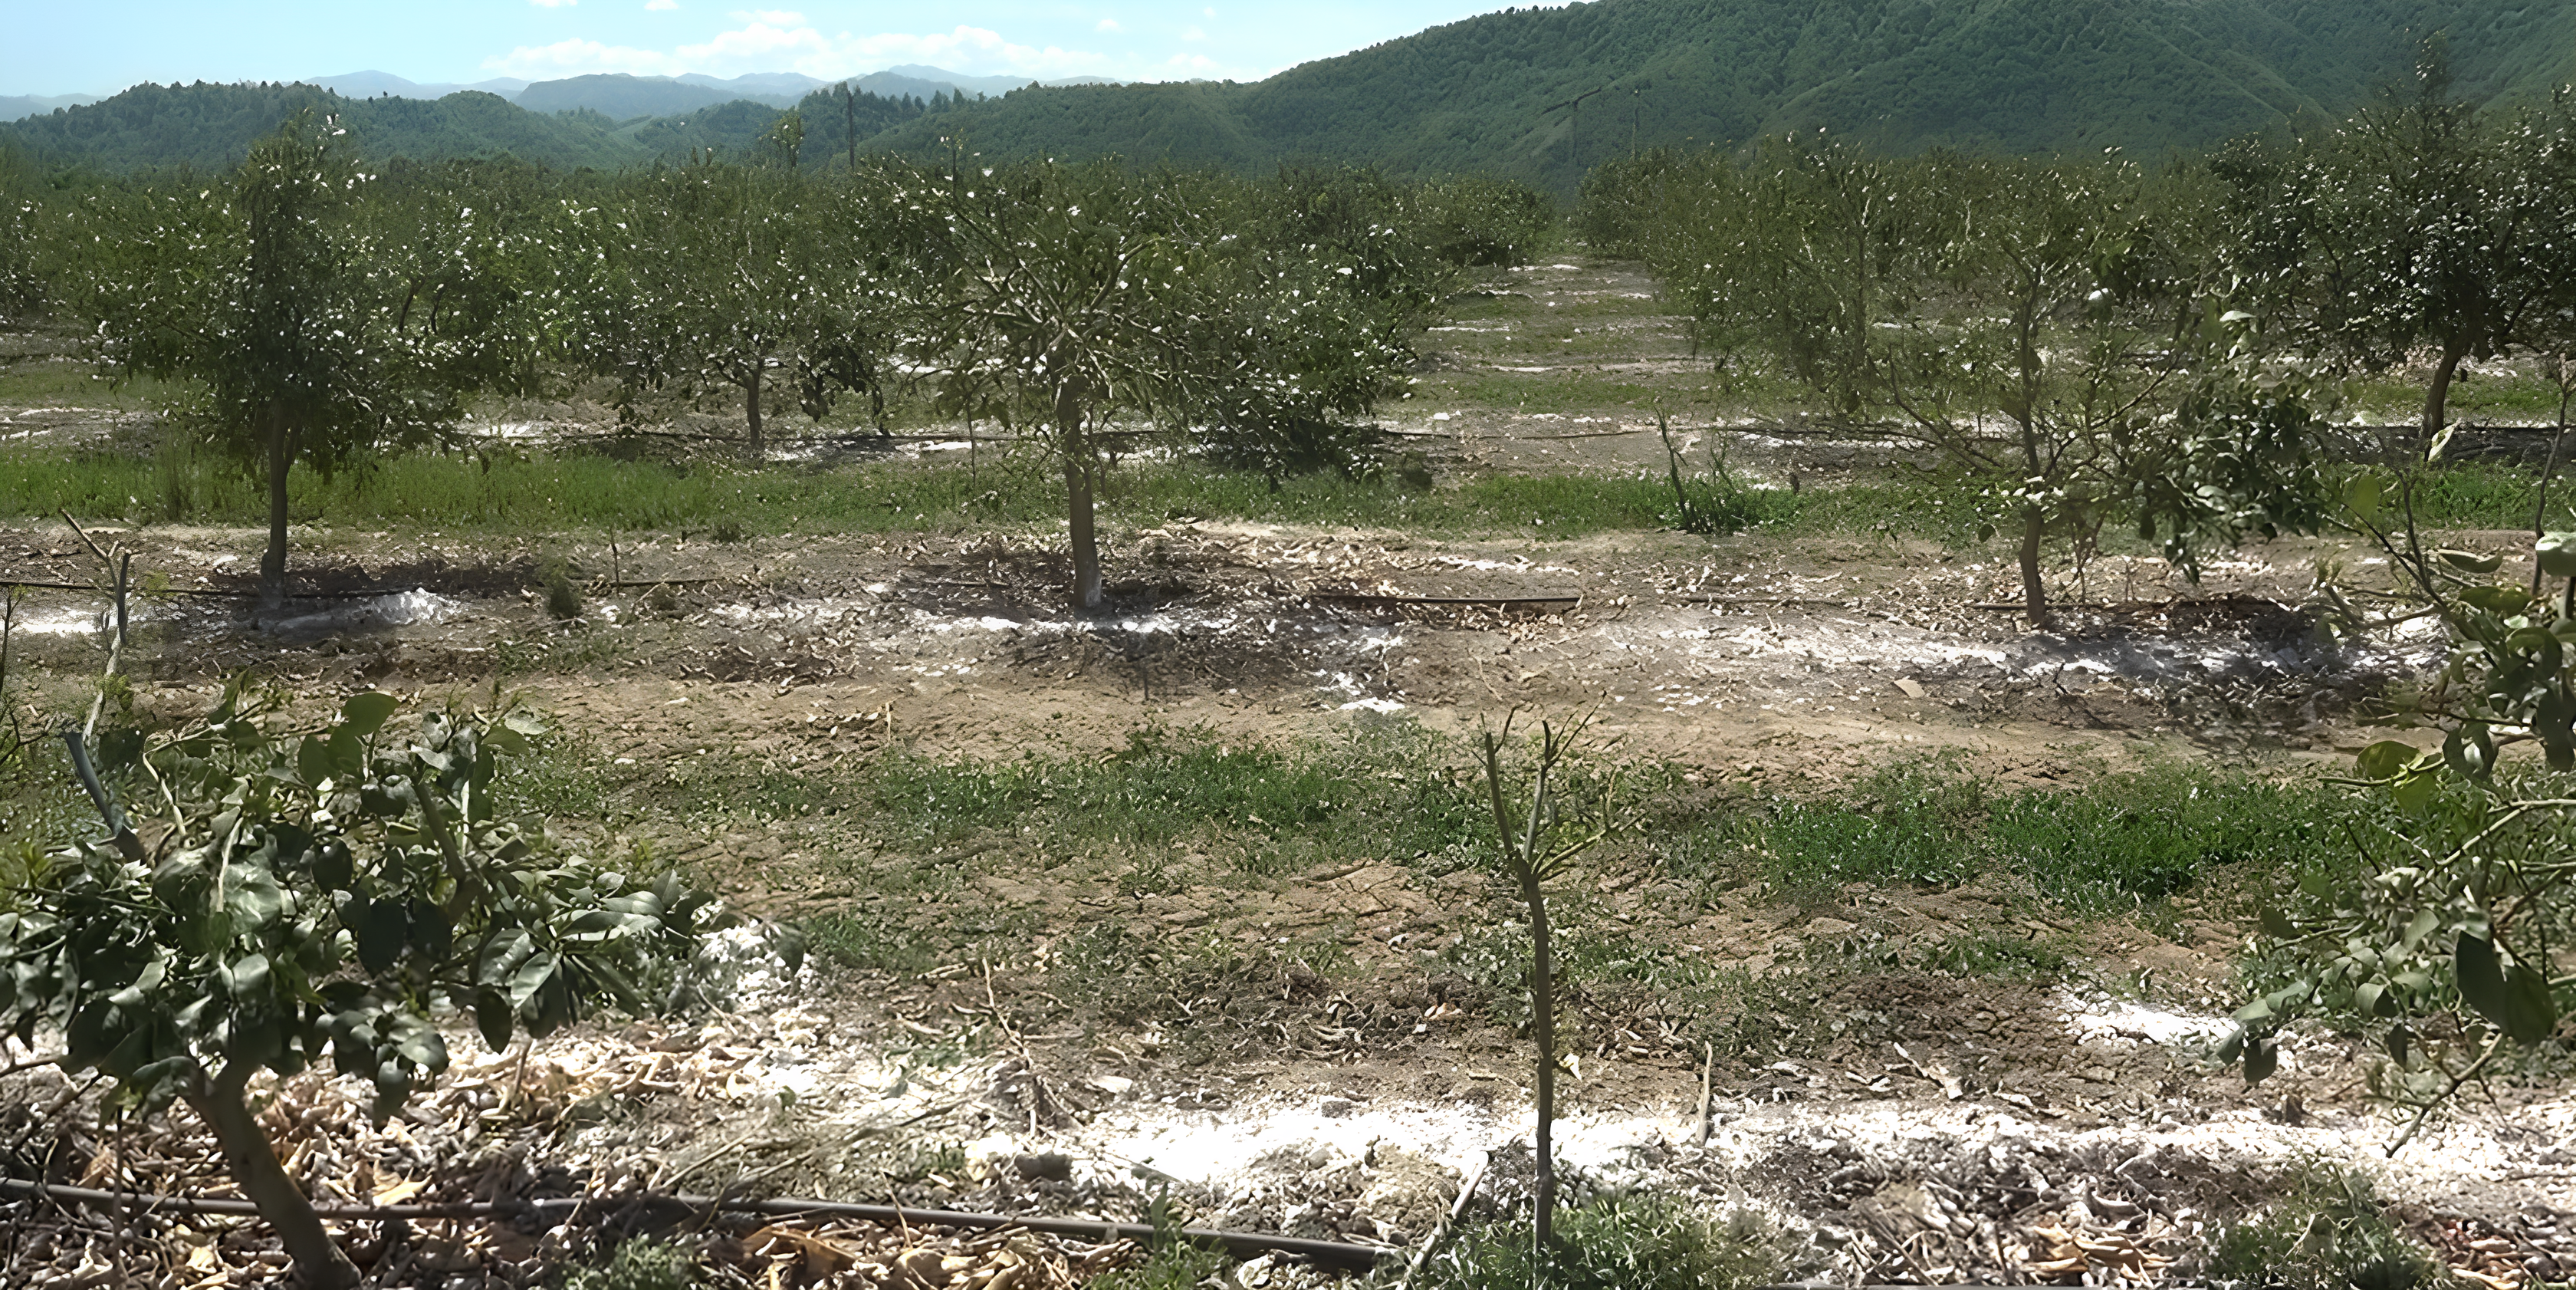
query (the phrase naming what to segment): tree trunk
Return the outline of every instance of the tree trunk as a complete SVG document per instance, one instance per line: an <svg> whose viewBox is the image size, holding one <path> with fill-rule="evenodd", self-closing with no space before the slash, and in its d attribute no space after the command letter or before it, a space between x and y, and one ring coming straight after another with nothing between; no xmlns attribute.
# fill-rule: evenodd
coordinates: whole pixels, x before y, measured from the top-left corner
<svg viewBox="0 0 2576 1290"><path fill-rule="evenodd" d="M1530 910L1533 941L1532 994L1534 1036L1537 1044L1535 1153L1537 1170L1533 1199L1536 1260L1544 1260L1552 1244L1555 1185L1552 1150L1552 1127L1555 1105L1556 1045L1554 1031L1551 935L1543 891L1533 881L1523 891Z"/></svg>
<svg viewBox="0 0 2576 1290"><path fill-rule="evenodd" d="M760 404L761 376L759 365L755 363L751 377L744 385L748 428L747 439L749 452L755 461L761 459L764 454L762 417Z"/></svg>
<svg viewBox="0 0 2576 1290"><path fill-rule="evenodd" d="M2041 571L2041 555L2045 524L2044 514L2036 507L2025 507L2023 514L2023 531L2018 554L2026 610L2036 626L2045 625L2051 618Z"/></svg>
<svg viewBox="0 0 2576 1290"><path fill-rule="evenodd" d="M1102 603L1102 582L1094 516L1094 488L1097 465L1084 434L1079 393L1072 385L1063 385L1056 392L1055 415L1061 437L1068 499L1069 541L1073 566L1072 610L1080 615L1096 611Z"/></svg>
<svg viewBox="0 0 2576 1290"><path fill-rule="evenodd" d="M273 409L269 412L266 450L269 503L269 542L261 564L261 590L263 601L272 609L283 602L288 543L289 513L287 484L292 455L291 433L281 412Z"/></svg>
<svg viewBox="0 0 2576 1290"><path fill-rule="evenodd" d="M2576 398L2576 388L2563 385L2555 432L2547 462L2540 477L2534 517L2535 541L2545 534L2547 500L2551 481L2561 461L2561 453L2569 426L2569 409L2571 398ZM2543 575L2535 552L2531 590L2534 599L2540 595Z"/></svg>
<svg viewBox="0 0 2576 1290"><path fill-rule="evenodd" d="M1068 455L1064 467L1068 493L1069 537L1073 566L1072 608L1076 613L1087 614L1098 610L1103 600L1101 571L1094 518L1093 463Z"/></svg>
<svg viewBox="0 0 2576 1290"><path fill-rule="evenodd" d="M314 1290L347 1290L359 1282L361 1274L333 1240L309 1201L283 1170L273 1148L242 1097L246 1076L227 1071L221 1079L186 1099L214 1133L227 1168L263 1218L275 1229L292 1261L298 1281Z"/></svg>
<svg viewBox="0 0 2576 1290"><path fill-rule="evenodd" d="M2445 427L2447 395L2465 353L2447 344L2428 387L2421 431L2422 438L2417 453L2419 460L2428 457L2436 440Z"/></svg>

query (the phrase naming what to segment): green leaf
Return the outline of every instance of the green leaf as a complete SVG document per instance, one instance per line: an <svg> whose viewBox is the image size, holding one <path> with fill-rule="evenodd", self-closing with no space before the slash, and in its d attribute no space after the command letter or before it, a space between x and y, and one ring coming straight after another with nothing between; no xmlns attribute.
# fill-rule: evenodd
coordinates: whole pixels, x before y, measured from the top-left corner
<svg viewBox="0 0 2576 1290"><path fill-rule="evenodd" d="M369 972L379 974L389 971L402 953L408 929L408 920L402 904L394 899L369 903L356 926L351 928L360 962Z"/></svg>
<svg viewBox="0 0 2576 1290"><path fill-rule="evenodd" d="M2439 927L2441 921L2437 912L2430 907L2419 912L2409 924L2403 936L2403 947L2411 952L2422 943L2424 939Z"/></svg>
<svg viewBox="0 0 2576 1290"><path fill-rule="evenodd" d="M2490 776L2494 768L2496 749L2484 723L2472 723L2447 735L2443 749L2444 762L2455 772L2464 778L2482 781Z"/></svg>
<svg viewBox="0 0 2576 1290"><path fill-rule="evenodd" d="M2532 602L2528 592L2520 588L2501 584L2483 584L2461 588L2455 594L2459 600L2481 610L2498 615L2509 615L2527 609Z"/></svg>
<svg viewBox="0 0 2576 1290"><path fill-rule="evenodd" d="M2260 926L2265 934L2274 938L2285 940L2294 938L2297 934L2295 925L2289 917L2279 909L2268 906L2260 910L2259 917Z"/></svg>
<svg viewBox="0 0 2576 1290"><path fill-rule="evenodd" d="M2410 744L2393 740L2376 741L2364 749L2356 759L2357 773L2363 778L2381 781L2390 780L2404 772L2411 766L2419 755L2419 750Z"/></svg>
<svg viewBox="0 0 2576 1290"><path fill-rule="evenodd" d="M2559 1016L2545 973L2531 964L2517 963L2505 973L2506 1015L2497 1021L2519 1044L2532 1045L2547 1039L2557 1028Z"/></svg>
<svg viewBox="0 0 2576 1290"><path fill-rule="evenodd" d="M307 736L299 742L297 757L298 774L307 786L317 786L334 776L334 769L328 746L320 739L313 736Z"/></svg>
<svg viewBox="0 0 2576 1290"><path fill-rule="evenodd" d="M2401 1066L2408 1063L2412 1050L2412 1033L2410 1028L2403 1024L2391 1028L2384 1040L2384 1047L2390 1058Z"/></svg>
<svg viewBox="0 0 2576 1290"><path fill-rule="evenodd" d="M2364 1015L2378 1015L2382 1001L2387 998L2387 988L2384 982L2366 982L2355 990L2355 1007Z"/></svg>
<svg viewBox="0 0 2576 1290"><path fill-rule="evenodd" d="M505 1050L512 1036L515 1014L508 999L497 990L486 987L477 991L474 998L474 1010L477 1027L485 1043L495 1052Z"/></svg>
<svg viewBox="0 0 2576 1290"><path fill-rule="evenodd" d="M422 1024L412 1028L397 1045L396 1050L399 1055L430 1071L445 1071L449 1061L443 1038L434 1026Z"/></svg>
<svg viewBox="0 0 2576 1290"><path fill-rule="evenodd" d="M2501 1025L2506 1006L2502 965L2490 940L2462 932L2455 945L2455 981L2463 999L2474 1011Z"/></svg>
<svg viewBox="0 0 2576 1290"><path fill-rule="evenodd" d="M2249 1087L2258 1084L2276 1071L2279 1059L2277 1040L2271 1036L2264 1036L2253 1040L2247 1045L2244 1061L2244 1074Z"/></svg>
<svg viewBox="0 0 2576 1290"><path fill-rule="evenodd" d="M529 958L512 977L509 988L511 1006L526 1011L530 1001L554 978L557 967L557 958L550 954L538 954Z"/></svg>
<svg viewBox="0 0 2576 1290"><path fill-rule="evenodd" d="M374 735L398 708L400 703L393 696L379 692L367 691L352 696L344 703L342 711L342 727L362 738Z"/></svg>
<svg viewBox="0 0 2576 1290"><path fill-rule="evenodd" d="M2542 574L2551 578L2565 578L2576 577L2576 532L2551 532L2543 535L2535 541L2535 556Z"/></svg>
<svg viewBox="0 0 2576 1290"><path fill-rule="evenodd" d="M267 986L271 966L265 954L253 953L231 964L228 971L230 993L237 999L249 999Z"/></svg>
<svg viewBox="0 0 2576 1290"><path fill-rule="evenodd" d="M2486 574L2495 572L2502 565L2501 555L2449 548L2436 549L2435 555L2444 563L2455 569L2471 573Z"/></svg>
<svg viewBox="0 0 2576 1290"><path fill-rule="evenodd" d="M2556 1028L2558 1014L2544 973L2519 962L2507 968L2490 940L2463 933L2455 946L2455 977L2462 997L2474 1010L2520 1044L2538 1044Z"/></svg>
<svg viewBox="0 0 2576 1290"><path fill-rule="evenodd" d="M343 786L363 778L365 771L364 749L359 735L344 726L332 731L327 744L330 775Z"/></svg>

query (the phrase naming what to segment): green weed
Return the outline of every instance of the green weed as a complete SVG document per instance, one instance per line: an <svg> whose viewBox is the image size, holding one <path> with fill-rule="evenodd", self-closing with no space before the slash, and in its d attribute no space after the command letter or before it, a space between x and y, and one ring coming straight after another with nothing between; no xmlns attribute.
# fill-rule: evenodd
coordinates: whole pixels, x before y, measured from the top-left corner
<svg viewBox="0 0 2576 1290"><path fill-rule="evenodd" d="M563 1281L564 1290L688 1290L701 1284L694 1255L680 1244L645 1239L631 1239L620 1243L609 1257L570 1268Z"/></svg>
<svg viewBox="0 0 2576 1290"><path fill-rule="evenodd" d="M823 468L622 460L609 454L571 453L502 457L409 453L363 462L325 477L299 468L289 475L290 512L328 525L510 534L592 531L687 533L734 543L753 533L869 533L1051 523L1062 511L1060 485L1029 469L871 464ZM1112 476L1100 497L1105 521L1145 527L1183 517L1389 528L1430 535L1510 532L1551 539L1670 528L1676 520L1669 483L1659 475L1490 475L1424 492L1397 471L1357 478L1326 472L1283 479L1184 462L1132 463ZM157 463L126 456L29 449L0 453L0 516L74 515L239 526L265 523L265 494L234 462L174 450ZM1983 493L1958 482L1927 478L1795 493L1747 489L1742 510L1768 530L1797 533L1884 533L1961 544L1978 540Z"/></svg>
<svg viewBox="0 0 2576 1290"><path fill-rule="evenodd" d="M1546 1285L1554 1290L1742 1290L1774 1279L1778 1261L1767 1232L1749 1216L1718 1223L1699 1217L1677 1200L1641 1194L1598 1199L1555 1216L1555 1248L1534 1252L1528 1227L1515 1223L1496 1223L1464 1232L1428 1262L1416 1284L1428 1290L1485 1290L1489 1287Z"/></svg>
<svg viewBox="0 0 2576 1290"><path fill-rule="evenodd" d="M930 947L907 928L892 926L880 920L852 914L826 914L803 925L809 951L847 968L913 976L934 968L937 960Z"/></svg>
<svg viewBox="0 0 2576 1290"><path fill-rule="evenodd" d="M1158 1242L1144 1263L1108 1273L1085 1283L1096 1290L1191 1290L1204 1285L1223 1284L1222 1274L1233 1263L1224 1253L1179 1240Z"/></svg>
<svg viewBox="0 0 2576 1290"><path fill-rule="evenodd" d="M2256 1290L2410 1290L2449 1282L2444 1265L2390 1221L2365 1178L2343 1170L2317 1164L2296 1172L2286 1193L2267 1214L2225 1224L2213 1239L2206 1274L2213 1284Z"/></svg>

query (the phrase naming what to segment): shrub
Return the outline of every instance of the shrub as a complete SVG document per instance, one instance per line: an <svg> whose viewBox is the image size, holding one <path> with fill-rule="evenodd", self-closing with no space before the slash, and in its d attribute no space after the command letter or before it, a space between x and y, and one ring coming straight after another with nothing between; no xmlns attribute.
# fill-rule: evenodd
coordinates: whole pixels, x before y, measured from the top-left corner
<svg viewBox="0 0 2576 1290"><path fill-rule="evenodd" d="M1633 1195L1601 1199L1560 1214L1554 1242L1543 1257L1535 1257L1526 1227L1501 1223L1469 1232L1428 1261L1416 1283L1423 1290L1484 1290L1489 1287L1545 1285L1553 1290L1746 1290L1774 1279L1776 1262L1766 1232L1749 1217L1711 1223L1671 1199Z"/></svg>

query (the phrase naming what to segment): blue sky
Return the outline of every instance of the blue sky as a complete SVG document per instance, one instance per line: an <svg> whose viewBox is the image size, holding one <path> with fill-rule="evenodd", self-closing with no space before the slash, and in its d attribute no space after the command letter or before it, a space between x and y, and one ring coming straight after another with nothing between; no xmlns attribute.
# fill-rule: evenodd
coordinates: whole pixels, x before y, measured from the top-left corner
<svg viewBox="0 0 2576 1290"><path fill-rule="evenodd" d="M443 3L190 3L156 0L79 4L9 0L0 52L0 94L109 93L138 82L271 80L379 69L419 82L471 82L505 75L533 80L595 72L657 74L795 71L830 80L912 62L973 74L1134 79L1250 79L1503 6L1474 0L1308 0L1297 4L1162 3L915 0L911 3L804 3L795 8L751 9L705 0L449 0Z"/></svg>

